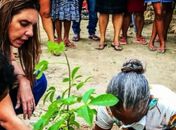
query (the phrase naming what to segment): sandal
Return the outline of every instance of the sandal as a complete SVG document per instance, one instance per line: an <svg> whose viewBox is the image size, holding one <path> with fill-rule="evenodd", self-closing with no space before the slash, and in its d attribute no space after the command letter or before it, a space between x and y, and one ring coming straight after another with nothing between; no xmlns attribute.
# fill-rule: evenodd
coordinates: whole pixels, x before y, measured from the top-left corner
<svg viewBox="0 0 176 130"><path fill-rule="evenodd" d="M117 51L121 51L123 49L120 45L120 43L112 43L111 46Z"/></svg>
<svg viewBox="0 0 176 130"><path fill-rule="evenodd" d="M121 37L120 42L121 45L126 45L127 44L127 40L126 37Z"/></svg>
<svg viewBox="0 0 176 130"><path fill-rule="evenodd" d="M143 36L139 36L141 37L135 37L137 38L133 41L138 44L145 45L147 44L147 42Z"/></svg>
<svg viewBox="0 0 176 130"><path fill-rule="evenodd" d="M77 42L80 40L80 35L79 34L75 34L72 39L72 41Z"/></svg>
<svg viewBox="0 0 176 130"><path fill-rule="evenodd" d="M107 45L108 44L100 44L99 43L98 48L95 49L99 50L103 50Z"/></svg>
<svg viewBox="0 0 176 130"><path fill-rule="evenodd" d="M158 47L157 52L160 53L164 54L166 50L165 48L159 48Z"/></svg>
<svg viewBox="0 0 176 130"><path fill-rule="evenodd" d="M149 50L152 51L156 51L158 49L154 46L148 46Z"/></svg>
<svg viewBox="0 0 176 130"><path fill-rule="evenodd" d="M65 46L71 48L75 49L76 47L76 45L72 42L68 40L65 40L64 42Z"/></svg>
<svg viewBox="0 0 176 130"><path fill-rule="evenodd" d="M91 35L90 34L88 38L95 41L99 41L101 39L99 37L94 34Z"/></svg>

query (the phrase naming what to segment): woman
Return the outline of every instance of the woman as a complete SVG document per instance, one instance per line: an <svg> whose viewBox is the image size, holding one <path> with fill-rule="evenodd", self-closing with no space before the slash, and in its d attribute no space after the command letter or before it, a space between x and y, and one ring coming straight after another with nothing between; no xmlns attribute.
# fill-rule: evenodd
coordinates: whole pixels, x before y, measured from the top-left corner
<svg viewBox="0 0 176 130"><path fill-rule="evenodd" d="M149 49L152 51L156 51L156 50L160 53L164 53L166 49L166 45L165 42L167 30L169 23L170 20L172 15L171 15L170 11L168 13L168 10L170 10L172 9L170 8L172 4L173 0L145 0L145 3L152 2L152 3L154 10L155 17L154 20L152 32L152 35L149 42ZM155 46L154 45L155 40L157 35L158 35L159 41L160 42L160 46L158 48Z"/></svg>
<svg viewBox="0 0 176 130"><path fill-rule="evenodd" d="M71 21L75 21L78 22L79 20L79 13L78 0L52 0L52 18L55 22L55 25L58 38L57 42L59 43L63 40L66 46L67 47L74 48L76 47L74 43L72 43L69 39L69 35L71 23ZM62 29L64 26L64 35L62 38Z"/></svg>
<svg viewBox="0 0 176 130"><path fill-rule="evenodd" d="M96 0L96 11L100 13L99 17L99 21L100 37L100 41L99 45L97 49L102 50L106 47L107 44L105 44L105 36L108 23L109 19L109 15L112 14L112 21L114 29L114 36L112 46L115 50L119 51L123 49L120 47L119 36L122 25L123 17L123 13L125 12L126 6L126 1L128 0Z"/></svg>
<svg viewBox="0 0 176 130"><path fill-rule="evenodd" d="M11 129L20 130L29 130L29 128L17 117L13 108L11 100L8 92L10 91L8 90L12 88L14 83L16 79L15 75L14 74L14 69L12 65L10 65L6 57L1 54L3 53L0 53L0 86L0 109L0 126L1 126L8 130L13 130Z"/></svg>
<svg viewBox="0 0 176 130"><path fill-rule="evenodd" d="M124 45L127 44L127 32L130 25L131 14L132 15L134 16L134 21L136 29L136 37L134 41L136 43L143 45L147 44L147 43L145 39L142 35L142 32L144 24L144 13L145 9L144 0L128 0L127 3L127 11L125 13L123 21L122 30L122 38L120 40L120 44Z"/></svg>
<svg viewBox="0 0 176 130"><path fill-rule="evenodd" d="M175 130L174 124L176 123L176 94L167 88L160 85L154 86L150 91L147 79L145 77L143 74L144 70L142 63L138 60L134 59L128 61L124 63L120 73L112 79L107 88L107 93L113 94L115 96L120 100L116 105L109 107L99 107L96 120L96 124L94 130L110 130L115 122L119 127L124 129L133 130L162 130L167 128L169 130ZM170 128L173 127L173 129Z"/></svg>
<svg viewBox="0 0 176 130"><path fill-rule="evenodd" d="M48 84L44 75L38 80L35 79L35 75L33 73L35 65L38 62L40 53L41 52L40 45L38 38L38 32L37 34L38 24L37 26L38 18L39 5L36 1L30 0L1 0L0 17L0 49L5 56L6 56L9 61L14 67L14 71L17 76L18 86L11 90L10 91L10 95L16 114L23 113L25 119L30 117L36 105L41 97L44 93ZM13 54L13 48L17 48L19 55L19 62L16 61Z"/></svg>

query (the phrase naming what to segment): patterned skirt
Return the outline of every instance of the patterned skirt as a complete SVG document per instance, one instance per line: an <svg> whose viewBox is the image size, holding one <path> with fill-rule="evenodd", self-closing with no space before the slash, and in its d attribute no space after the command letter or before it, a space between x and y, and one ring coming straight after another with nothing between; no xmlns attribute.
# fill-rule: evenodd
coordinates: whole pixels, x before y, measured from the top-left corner
<svg viewBox="0 0 176 130"><path fill-rule="evenodd" d="M58 20L63 20L74 21L79 22L79 9L78 0L51 0L51 16L53 20L60 19Z"/></svg>

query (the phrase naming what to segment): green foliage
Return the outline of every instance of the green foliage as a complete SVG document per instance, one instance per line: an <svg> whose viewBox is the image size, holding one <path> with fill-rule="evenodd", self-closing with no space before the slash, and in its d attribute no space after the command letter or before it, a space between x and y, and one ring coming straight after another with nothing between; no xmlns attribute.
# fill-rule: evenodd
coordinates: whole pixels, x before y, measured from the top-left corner
<svg viewBox="0 0 176 130"><path fill-rule="evenodd" d="M64 42L59 43L59 44L55 42L48 41L47 43L48 45L48 50L53 54L58 56L62 54L65 50L65 47Z"/></svg>
<svg viewBox="0 0 176 130"><path fill-rule="evenodd" d="M95 93L95 89L90 89L81 95L76 95L72 94L72 89L74 88L78 90L79 90L86 85L86 83L93 77L88 77L83 80L84 79L80 79L84 76L78 74L80 67L76 67L72 69L71 68L67 56L64 51L66 47L63 47L63 43L55 45L54 43L49 43L49 48L50 52L54 53L61 54L62 51L66 59L68 71L68 76L64 78L63 77L63 82L68 84L68 88L65 89L62 93L62 95L60 99L55 98L55 94L56 90L54 86L50 87L47 91L44 97L44 104L48 98L51 103L47 110L34 125L34 130L42 130L46 127L46 125L49 130L74 130L74 129L79 127L80 126L78 122L76 120L76 116L78 116L82 118L86 121L88 125L92 126L94 117L96 113L96 110L91 107L94 106L112 106L118 103L119 100L117 98L110 94L104 94L97 96ZM36 68L41 71L43 71L44 70L37 66ZM43 67L46 68L48 67Z"/></svg>
<svg viewBox="0 0 176 130"><path fill-rule="evenodd" d="M111 94L103 94L101 95L100 95L95 98L91 100L90 104L100 106L111 106L118 103L119 101L116 97Z"/></svg>
<svg viewBox="0 0 176 130"><path fill-rule="evenodd" d="M44 60L40 61L35 67L35 69L34 74L38 76L35 78L40 79L44 71L48 69L48 61Z"/></svg>

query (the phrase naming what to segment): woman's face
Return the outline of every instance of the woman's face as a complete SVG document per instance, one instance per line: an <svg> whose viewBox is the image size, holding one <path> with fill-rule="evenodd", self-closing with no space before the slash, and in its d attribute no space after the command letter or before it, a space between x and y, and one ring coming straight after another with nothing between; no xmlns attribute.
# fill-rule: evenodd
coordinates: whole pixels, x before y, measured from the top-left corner
<svg viewBox="0 0 176 130"><path fill-rule="evenodd" d="M13 16L12 20L9 26L8 35L9 33L9 39L11 43L11 45L15 47L16 48L18 48L22 46L25 42L26 41L31 37L33 36L33 27L36 23L37 25L38 17L38 12L36 10L32 9L25 9L21 11L19 11L21 12Z"/></svg>

